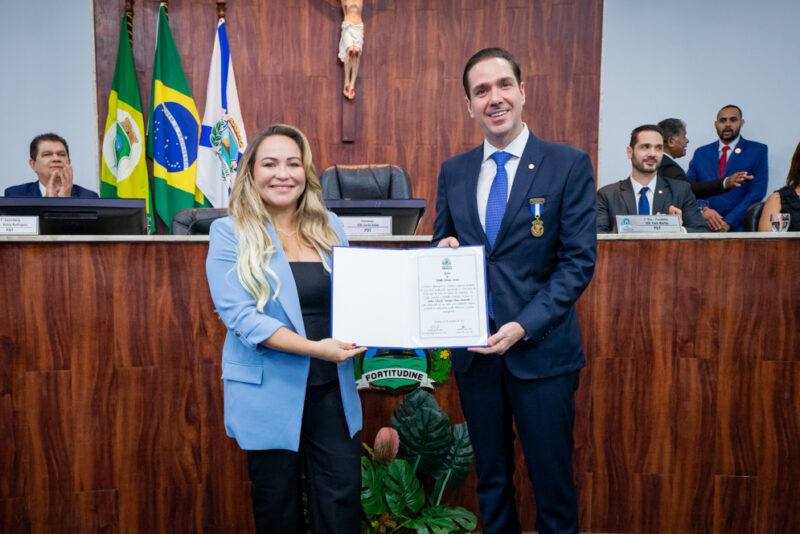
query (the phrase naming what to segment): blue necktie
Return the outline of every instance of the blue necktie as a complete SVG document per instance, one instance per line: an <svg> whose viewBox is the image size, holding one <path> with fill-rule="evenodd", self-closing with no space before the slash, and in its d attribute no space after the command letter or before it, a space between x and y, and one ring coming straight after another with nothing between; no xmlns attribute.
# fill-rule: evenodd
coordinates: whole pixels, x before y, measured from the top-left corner
<svg viewBox="0 0 800 534"><path fill-rule="evenodd" d="M638 215L650 215L650 207L648 199L646 194L649 190L649 187L643 187L640 192L640 199L638 205Z"/></svg>
<svg viewBox="0 0 800 534"><path fill-rule="evenodd" d="M499 230L506 206L508 194L508 178L506 170L504 166L511 157L510 153L498 151L489 156L497 163L497 171L491 186L486 207L485 225L486 233L490 246L493 247Z"/></svg>

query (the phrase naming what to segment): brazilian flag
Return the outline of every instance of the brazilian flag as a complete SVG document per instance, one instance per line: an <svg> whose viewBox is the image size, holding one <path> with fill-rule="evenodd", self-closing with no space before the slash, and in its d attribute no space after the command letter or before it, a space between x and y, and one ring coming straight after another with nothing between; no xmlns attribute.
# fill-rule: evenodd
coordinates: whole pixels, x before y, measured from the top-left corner
<svg viewBox="0 0 800 534"><path fill-rule="evenodd" d="M128 30L130 13L125 13L122 19L117 58L108 105L108 112L102 149L100 196L104 198L129 198L146 199L147 209L151 233L155 230L145 153L144 123L141 103Z"/></svg>
<svg viewBox="0 0 800 534"><path fill-rule="evenodd" d="M170 229L173 215L180 210L195 207L211 207L196 185L196 177L200 119L189 88L175 43L170 30L165 7L162 2L159 12L152 89L152 106L149 118L147 145L147 155L153 162L155 211Z"/></svg>

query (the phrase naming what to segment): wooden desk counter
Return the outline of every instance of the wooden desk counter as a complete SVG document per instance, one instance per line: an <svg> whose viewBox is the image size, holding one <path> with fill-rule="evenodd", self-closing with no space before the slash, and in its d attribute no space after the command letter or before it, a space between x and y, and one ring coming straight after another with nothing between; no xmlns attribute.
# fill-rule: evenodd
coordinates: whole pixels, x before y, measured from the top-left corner
<svg viewBox="0 0 800 534"><path fill-rule="evenodd" d="M224 433L219 359L225 330L214 311L205 279L206 237L148 236L133 238L77 237L2 237L0 245L0 532L213 532L252 531L248 481L242 451ZM580 493L582 532L800 532L800 527L800 382L800 234L683 235L673 239L601 235L595 279L578 304L588 362L577 395L575 471ZM387 425L398 398L370 392L363 394L365 426L362 438L370 443L379 427ZM524 530L533 530L535 513L522 459L518 454L518 489ZM463 421L453 378L434 393L454 423ZM352 240L360 246L426 247L430 237ZM473 474L464 489L446 494L451 502L477 511Z"/></svg>

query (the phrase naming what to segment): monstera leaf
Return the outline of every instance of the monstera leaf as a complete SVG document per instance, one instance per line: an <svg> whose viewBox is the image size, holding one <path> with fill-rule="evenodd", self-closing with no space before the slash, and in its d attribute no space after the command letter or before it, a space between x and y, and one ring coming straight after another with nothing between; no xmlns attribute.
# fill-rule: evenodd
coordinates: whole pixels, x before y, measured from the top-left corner
<svg viewBox="0 0 800 534"><path fill-rule="evenodd" d="M477 522L476 516L467 510L460 507L450 508L442 506L435 506L423 509L419 517L413 519L404 524L405 527L413 530L420 534L451 534L455 532L461 532L465 531L470 532L476 528Z"/></svg>
<svg viewBox="0 0 800 534"><path fill-rule="evenodd" d="M425 407L440 411L439 405L431 394L421 389L417 389L404 397L395 410L392 417L392 425L395 429L399 428L404 420L415 415L416 411Z"/></svg>
<svg viewBox="0 0 800 534"><path fill-rule="evenodd" d="M416 515L422 508L425 502L425 496L422 488L413 470L407 461L400 459L396 459L386 468L385 483L385 495L388 506L392 513L396 515L411 516Z"/></svg>
<svg viewBox="0 0 800 534"><path fill-rule="evenodd" d="M448 453L452 439L451 435L449 418L440 410L425 406L415 411L413 416L405 418L397 430L400 438L399 457L407 460L413 465L414 469L426 474L431 474L437 470Z"/></svg>
<svg viewBox="0 0 800 534"><path fill-rule="evenodd" d="M363 510L367 517L371 517L383 514L386 510L386 505L384 501L385 485L384 486L386 467L380 464L374 465L367 457L361 457L361 473L362 479L361 502Z"/></svg>
<svg viewBox="0 0 800 534"><path fill-rule="evenodd" d="M453 439L447 455L433 475L436 480L432 496L437 496L435 504L439 504L445 487L452 489L460 487L469 473L473 457L473 450L469 436L466 423L453 425Z"/></svg>

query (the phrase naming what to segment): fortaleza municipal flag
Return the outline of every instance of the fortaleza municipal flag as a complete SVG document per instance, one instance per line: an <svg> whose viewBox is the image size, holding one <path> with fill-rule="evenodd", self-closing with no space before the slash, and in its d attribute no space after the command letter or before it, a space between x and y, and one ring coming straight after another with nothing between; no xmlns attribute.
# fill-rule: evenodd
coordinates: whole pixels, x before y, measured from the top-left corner
<svg viewBox="0 0 800 534"><path fill-rule="evenodd" d="M181 210L198 206L209 206L196 186L197 153L200 128L199 117L188 86L177 49L170 30L163 2L159 10L152 90L152 107L148 123L147 155L153 160L154 194L155 211L171 230L171 222L175 213Z"/></svg>
<svg viewBox="0 0 800 534"><path fill-rule="evenodd" d="M108 105L108 112L102 149L100 196L104 198L146 198L147 210L151 233L155 231L155 227L144 148L144 125L133 57L127 29L128 17L127 12L122 19L117 58Z"/></svg>
<svg viewBox="0 0 800 534"><path fill-rule="evenodd" d="M206 97L206 103L201 132L198 158L197 185L214 208L227 208L231 188L235 179L239 161L247 143L245 131L240 110L237 90L227 37L225 21L221 19L218 23L211 61Z"/></svg>

